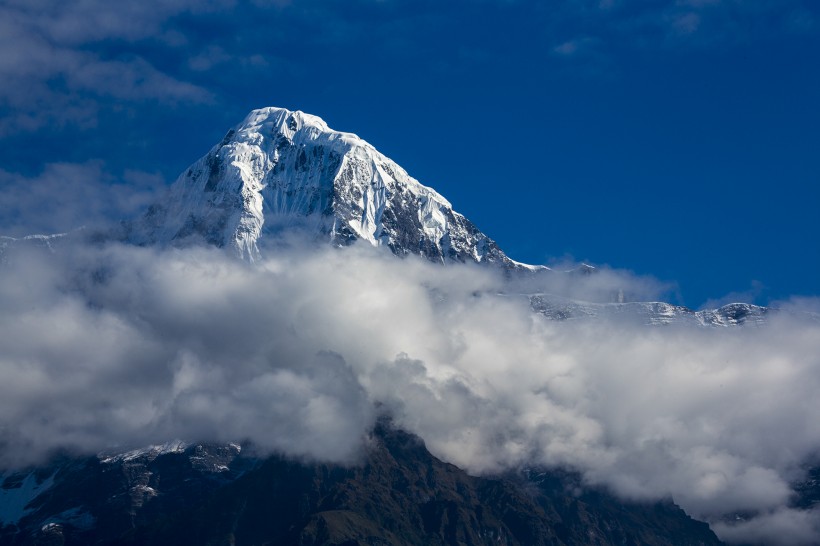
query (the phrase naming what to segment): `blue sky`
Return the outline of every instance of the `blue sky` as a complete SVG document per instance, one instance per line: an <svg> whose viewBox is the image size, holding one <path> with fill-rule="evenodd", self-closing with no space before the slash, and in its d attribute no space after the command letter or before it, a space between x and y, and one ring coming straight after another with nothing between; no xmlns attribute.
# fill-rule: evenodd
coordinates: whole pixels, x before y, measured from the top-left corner
<svg viewBox="0 0 820 546"><path fill-rule="evenodd" d="M676 283L669 299L693 307L736 300L764 303L793 296L817 296L820 261L820 6L811 0L561 0L553 2L506 0L259 0L248 2L209 0L145 1L128 6L99 1L3 0L0 11L0 233L18 235L34 230L67 230L90 219L134 214L160 188L206 151L252 108L275 105L321 115L332 128L358 133L424 183L434 187L516 259L533 263L575 260L624 268Z"/></svg>

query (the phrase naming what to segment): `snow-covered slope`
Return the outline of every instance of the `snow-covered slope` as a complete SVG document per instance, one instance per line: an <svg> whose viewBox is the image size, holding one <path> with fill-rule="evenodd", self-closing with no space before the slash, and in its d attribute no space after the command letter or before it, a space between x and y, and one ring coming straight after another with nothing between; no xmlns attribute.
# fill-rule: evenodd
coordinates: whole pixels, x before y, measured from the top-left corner
<svg viewBox="0 0 820 546"><path fill-rule="evenodd" d="M397 255L417 254L439 262L458 261L491 262L515 269L530 269L509 259L494 242L463 216L455 212L445 198L408 175L403 169L356 135L331 130L322 119L302 112L276 108L266 108L253 111L205 156L188 168L173 185L169 194L129 227L127 240L139 244L184 244L188 239L203 240L218 246L232 248L245 259L256 260L266 239L283 230L303 229L312 235L342 246L360 238L376 246L387 246Z"/></svg>

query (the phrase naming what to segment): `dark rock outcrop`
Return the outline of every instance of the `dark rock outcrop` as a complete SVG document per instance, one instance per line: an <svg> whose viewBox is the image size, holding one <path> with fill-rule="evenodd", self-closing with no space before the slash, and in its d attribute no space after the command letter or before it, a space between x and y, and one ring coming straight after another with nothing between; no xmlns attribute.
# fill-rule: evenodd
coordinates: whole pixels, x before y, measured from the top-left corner
<svg viewBox="0 0 820 546"><path fill-rule="evenodd" d="M29 504L30 512L16 524L3 527L0 543L11 545L57 544L66 545L100 544L251 545L267 544L300 546L411 545L697 545L721 544L706 524L692 519L670 501L643 504L621 501L604 491L584 488L576 474L561 471L523 472L497 477L475 477L432 456L419 438L382 423L374 431L371 448L362 464L352 467L291 461L276 456L264 459L240 455L236 446L196 446L170 453L108 460L66 461L40 471L43 476L55 472L54 485Z"/></svg>

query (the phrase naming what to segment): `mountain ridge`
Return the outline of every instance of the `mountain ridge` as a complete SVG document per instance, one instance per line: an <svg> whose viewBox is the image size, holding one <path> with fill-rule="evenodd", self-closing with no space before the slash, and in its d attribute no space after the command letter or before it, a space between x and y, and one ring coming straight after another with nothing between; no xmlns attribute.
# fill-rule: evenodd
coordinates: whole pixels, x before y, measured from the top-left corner
<svg viewBox="0 0 820 546"><path fill-rule="evenodd" d="M277 456L259 460L245 455L240 444L189 445L179 441L84 460L68 459L66 466L3 474L0 493L14 499L0 527L1 544L82 544L88 537L105 536L96 543L234 543L233 526L245 517L240 543L260 544L280 536L296 544L522 544L679 544L676 529L689 529L695 537L691 544L719 543L706 524L694 522L669 500L639 505L584 484L580 475L530 468L524 477L476 478L431 456L420 440L401 430L390 431L380 422L376 465L350 468L293 461ZM548 275L566 275L565 281L580 282L596 274L591 265L560 272L516 262L436 192L410 177L404 170L355 135L330 130L320 118L297 111L271 108L254 111L180 176L165 198L112 234L83 233L78 239L163 247L187 246L202 242L229 250L249 262L265 259L266 244L291 230L306 232L314 238L341 247L360 240L400 256L418 256L440 264L477 263L500 268L509 279L519 272L532 281ZM513 286L538 286L538 282L510 283L494 297L528 297L531 310L553 320L588 318L643 320L652 325L679 323L703 327L757 325L766 322L770 309L749 304L731 304L712 311L696 311L660 302L623 302L623 292L611 303L578 301L544 292L516 293ZM6 249L21 245L59 253L71 236L0 237L0 262ZM264 504L264 494L244 477L263 467L276 470L257 476L299 499ZM301 512L280 527L254 528L267 517L298 502ZM386 520L379 517L379 509L391 503L397 507ZM429 482L431 474L457 476L447 483ZM187 534L193 526L212 525L204 534ZM385 446L389 439L403 456L400 460ZM93 271L93 282L105 282L105 272ZM82 491L85 505L74 503L76 491ZM227 520L222 509L227 503L232 510ZM291 472L305 479L290 481ZM90 484L100 487L97 491L83 489Z"/></svg>
<svg viewBox="0 0 820 546"><path fill-rule="evenodd" d="M470 262L499 267L508 275L537 280L539 275L568 275L581 278L598 273L594 267L584 264L564 273L542 265L529 265L512 259L490 238L459 212L441 194L410 176L405 170L355 134L333 130L319 117L297 110L270 107L253 110L229 131L209 152L189 166L157 201L137 218L122 220L121 228L111 233L84 233L83 237L105 240L113 239L142 246L182 246L203 243L228 249L250 263L263 258L266 247L275 245L282 236L294 231L340 247L359 241L388 249L397 256L417 255L442 264ZM747 323L759 324L768 318L768 308L745 303L733 303L718 309L699 311L659 302L623 301L620 291L614 289L609 301L583 302L548 293L528 293L532 309L550 319L559 320L636 315L652 326L676 322L704 326L730 326ZM4 260L9 250L19 246L35 246L52 250L72 233L18 238L0 237L0 260Z"/></svg>
<svg viewBox="0 0 820 546"><path fill-rule="evenodd" d="M559 274L546 266L521 263L507 256L497 243L454 209L448 200L432 188L425 186L356 134L332 130L322 118L296 110L268 107L253 110L204 156L184 171L170 188L167 196L150 207L144 215L126 224L125 241L142 245L183 245L204 240L207 244L229 248L242 258L252 262L261 258L265 244L292 230L305 232L310 236L342 247L361 239L374 247L386 247L397 256L417 255L439 263L471 262L499 266L508 274L531 276ZM711 327L765 321L765 308L740 302L717 310L693 312L684 307L658 303L620 306L616 290L610 302L616 306L589 305L536 293L530 296L532 309L551 319L609 316L631 310L646 318L647 324L666 324L677 321ZM593 266L583 264L566 273L581 277L597 273Z"/></svg>
<svg viewBox="0 0 820 546"><path fill-rule="evenodd" d="M35 495L13 521L0 521L0 545L57 544L68 546L87 544L272 544L308 546L427 545L500 544L510 546L546 546L643 544L661 546L722 544L706 524L692 519L671 501L646 502L622 501L604 490L585 487L577 474L559 469L515 472L501 476L475 477L432 456L420 438L394 427L388 418L377 422L366 457L357 465L343 466L290 460L276 455L263 459L247 456L239 446L168 444L117 456L58 461L51 467L2 475L0 494L36 483Z"/></svg>

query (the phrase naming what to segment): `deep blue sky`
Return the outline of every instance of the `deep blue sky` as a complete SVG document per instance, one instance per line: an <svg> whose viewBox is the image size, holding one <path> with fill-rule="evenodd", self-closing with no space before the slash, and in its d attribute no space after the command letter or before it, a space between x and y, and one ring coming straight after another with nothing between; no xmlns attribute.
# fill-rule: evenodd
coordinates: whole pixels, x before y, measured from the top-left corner
<svg viewBox="0 0 820 546"><path fill-rule="evenodd" d="M258 0L254 2L191 0L154 1L126 7L102 0L78 2L4 0L0 8L0 233L18 235L27 230L68 229L88 216L129 214L145 204L149 192L172 180L254 107L281 106L320 115L334 128L359 134L421 181L437 189L515 259L536 264L568 259L629 269L678 284L670 299L694 307L729 299L765 303L795 295L820 296L820 8L811 0L565 0L549 2L506 0Z"/></svg>

